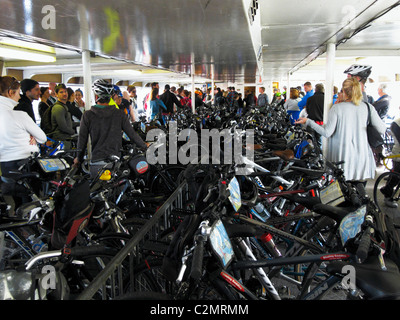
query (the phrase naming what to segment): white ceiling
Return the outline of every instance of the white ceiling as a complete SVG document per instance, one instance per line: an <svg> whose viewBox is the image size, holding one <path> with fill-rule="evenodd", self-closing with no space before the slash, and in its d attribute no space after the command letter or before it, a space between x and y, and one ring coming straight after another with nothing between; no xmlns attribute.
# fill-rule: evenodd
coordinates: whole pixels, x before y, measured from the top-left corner
<svg viewBox="0 0 400 320"><path fill-rule="evenodd" d="M160 81L190 82L191 58L194 53L196 82L210 81L212 77L211 64L215 64L214 78L217 82L244 83L257 83L286 80L290 74L290 81L321 80L325 78L325 53L327 44L330 40L337 44L335 78L342 79L344 69L353 63L359 62L373 64L372 77L392 80L396 73L400 74L400 10L399 1L389 0L307 0L217 0L187 0L183 1L146 0L108 2L103 0L96 1L96 6L87 0L60 0L54 3L57 22L55 30L44 30L42 24L44 16L41 10L49 2L42 0L1 0L0 5L0 35L15 37L28 41L32 40L56 47L57 62L52 65L6 60L5 67L23 70L28 75L43 73L61 73L70 76L82 76L81 49L86 48L92 52L92 76L114 77L113 69L141 70L141 74L114 76L122 80L151 82ZM255 12L254 21L249 21L249 9L258 3L258 8ZM392 6L397 6L375 20L374 19ZM366 24L370 27L361 30Z"/></svg>

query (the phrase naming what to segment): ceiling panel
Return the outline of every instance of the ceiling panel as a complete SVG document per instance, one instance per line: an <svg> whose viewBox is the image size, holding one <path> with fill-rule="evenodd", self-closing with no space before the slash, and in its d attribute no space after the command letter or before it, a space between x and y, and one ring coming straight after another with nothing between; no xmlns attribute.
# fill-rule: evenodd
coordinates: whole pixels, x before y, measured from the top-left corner
<svg viewBox="0 0 400 320"><path fill-rule="evenodd" d="M260 72L264 81L272 81L287 77L288 73L311 72L305 70L308 64L319 58L323 58L327 42L332 40L337 43L337 57L350 55L354 58L376 54L399 55L400 47L400 7L396 7L375 21L371 20L392 5L398 5L400 1L390 0L307 0L179 0L151 0L119 1L59 0L51 4L56 19L55 28L45 28L51 13L45 10L49 5L48 0L0 0L0 35L19 37L28 41L36 41L58 47L56 51L58 61L57 70L62 70L62 63L69 67L69 71L80 72L80 52L84 49L90 50L94 56L115 59L113 63L100 63L98 58L93 58L93 70L100 73L101 69L137 67L143 69L153 68L175 72L178 78L187 77L191 72L191 58L194 53L195 76L211 80L212 74L211 64L215 65L215 80L236 83L258 83ZM255 18L249 25L249 9L254 3L258 3ZM350 37L370 20L369 27ZM324 64L318 64L320 74L324 74ZM317 66L312 63L311 70L316 72Z"/></svg>
<svg viewBox="0 0 400 320"><path fill-rule="evenodd" d="M41 26L45 16L42 11L49 1L35 0L0 1L0 28L77 48L85 47L95 53L134 63L186 73L190 72L191 54L194 53L197 75L211 78L210 64L214 60L216 67L215 80L244 81L254 82L257 70L257 66L245 15L241 0L224 0L223 7L218 0L196 0L174 1L157 0L115 1L61 0L53 3L57 21L55 30L46 30Z"/></svg>

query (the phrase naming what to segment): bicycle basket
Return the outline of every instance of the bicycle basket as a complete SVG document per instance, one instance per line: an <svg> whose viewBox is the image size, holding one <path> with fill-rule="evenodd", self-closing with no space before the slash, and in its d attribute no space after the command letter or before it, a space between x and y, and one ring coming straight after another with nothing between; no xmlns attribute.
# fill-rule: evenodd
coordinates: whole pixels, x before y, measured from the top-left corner
<svg viewBox="0 0 400 320"><path fill-rule="evenodd" d="M54 249L60 249L72 242L80 231L86 226L93 210L94 206L90 200L89 180L83 179L78 181L71 187L68 186L64 196L56 200L56 205L53 214L53 230L51 240L51 244Z"/></svg>

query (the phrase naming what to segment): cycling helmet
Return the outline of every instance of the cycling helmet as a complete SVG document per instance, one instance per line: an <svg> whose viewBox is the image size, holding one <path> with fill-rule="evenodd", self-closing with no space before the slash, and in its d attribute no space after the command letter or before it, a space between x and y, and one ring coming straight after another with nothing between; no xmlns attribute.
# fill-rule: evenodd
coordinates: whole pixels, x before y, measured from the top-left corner
<svg viewBox="0 0 400 320"><path fill-rule="evenodd" d="M111 97L114 91L114 86L105 80L103 79L97 79L93 84L92 88L96 96L98 96L98 98L97 100Z"/></svg>
<svg viewBox="0 0 400 320"><path fill-rule="evenodd" d="M367 79L371 73L372 66L366 65L362 65L354 64L352 65L343 72L346 74L348 74L354 76L358 76L362 78L363 79Z"/></svg>
<svg viewBox="0 0 400 320"><path fill-rule="evenodd" d="M120 86L114 85L114 90L113 95L114 93L116 94L120 97L123 97L123 95L119 87Z"/></svg>

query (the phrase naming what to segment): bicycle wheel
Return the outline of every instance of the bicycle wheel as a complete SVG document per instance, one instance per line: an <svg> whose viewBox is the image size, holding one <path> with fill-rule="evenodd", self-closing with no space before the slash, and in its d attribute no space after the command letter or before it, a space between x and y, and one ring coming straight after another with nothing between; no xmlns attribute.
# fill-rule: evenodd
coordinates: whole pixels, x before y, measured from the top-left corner
<svg viewBox="0 0 400 320"><path fill-rule="evenodd" d="M86 253L79 256L74 256L74 262L67 265L63 271L63 272L69 284L71 297L72 299L84 291L95 277L99 274L118 252L118 250L101 246L88 246ZM118 292L120 291L111 278L109 279L104 287L105 291L101 289L91 298L95 300L110 297L114 295L112 292ZM123 272L125 275L128 269L123 267L126 272Z"/></svg>
<svg viewBox="0 0 400 320"><path fill-rule="evenodd" d="M394 178L399 180L400 182L400 173L389 171L390 172L385 172L378 177L375 182L373 192L373 199L375 204L378 208L381 212L382 211L379 203L378 190L379 189L385 185L387 179L391 179ZM392 198L396 201L400 198L400 184L398 183L394 189L393 192Z"/></svg>
<svg viewBox="0 0 400 320"><path fill-rule="evenodd" d="M177 289L176 285L172 282L167 280L162 270L162 266L163 262L162 258L151 258L139 264L134 268L133 273L133 277L125 278L125 288L124 295L128 295L134 292L148 292L168 294L173 294Z"/></svg>
<svg viewBox="0 0 400 320"><path fill-rule="evenodd" d="M173 193L178 186L178 178L180 174L184 169L184 167L176 166L168 167L157 172L152 181L150 187L150 192L156 194L162 194L169 195Z"/></svg>
<svg viewBox="0 0 400 320"><path fill-rule="evenodd" d="M0 270L15 269L19 266L23 265L31 256L27 253L17 244L13 240L8 238L9 237L4 237L2 245L0 248Z"/></svg>

